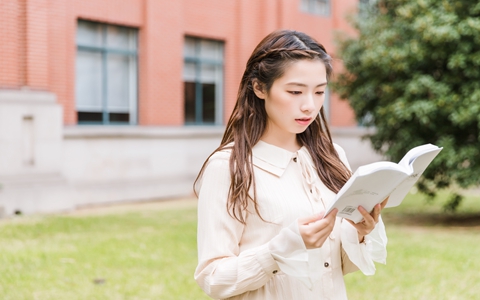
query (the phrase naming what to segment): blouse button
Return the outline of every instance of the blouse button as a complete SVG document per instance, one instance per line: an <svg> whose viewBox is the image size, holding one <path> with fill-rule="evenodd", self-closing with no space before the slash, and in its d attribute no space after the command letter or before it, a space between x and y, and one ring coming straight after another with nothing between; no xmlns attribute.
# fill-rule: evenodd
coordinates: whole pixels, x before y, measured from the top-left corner
<svg viewBox="0 0 480 300"><path fill-rule="evenodd" d="M324 265L324 267L329 267L329 263L327 262L325 262Z"/></svg>
<svg viewBox="0 0 480 300"><path fill-rule="evenodd" d="M297 157L294 157L293 160L295 162L297 162Z"/></svg>
<svg viewBox="0 0 480 300"><path fill-rule="evenodd" d="M277 270L275 270L271 273L275 274L279 271Z"/></svg>

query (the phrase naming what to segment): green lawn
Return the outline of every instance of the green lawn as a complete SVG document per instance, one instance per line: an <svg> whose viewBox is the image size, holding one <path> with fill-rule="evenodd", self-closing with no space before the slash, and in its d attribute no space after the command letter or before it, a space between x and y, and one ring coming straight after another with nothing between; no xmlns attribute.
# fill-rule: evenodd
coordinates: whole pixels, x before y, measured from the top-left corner
<svg viewBox="0 0 480 300"><path fill-rule="evenodd" d="M177 208L173 206L166 209L152 209L147 207L133 212L112 212L106 215L56 216L29 216L0 221L0 299L22 300L27 299L208 299L197 286L193 279L193 272L196 265L196 211L194 206ZM409 196L400 207L387 209L384 214L389 240L387 266L378 265L376 276L367 277L358 272L346 276L349 299L478 299L480 294L480 221L472 220L472 216L479 218L480 198L471 196L461 207L461 217L442 217L439 202L434 206L426 206L418 196Z"/></svg>
<svg viewBox="0 0 480 300"><path fill-rule="evenodd" d="M475 230L452 230L436 228L430 228L426 229L402 226L389 226L388 230L389 240L387 265L377 265L377 272L375 276L366 277L359 272L345 276L348 289L349 299L462 299L479 299L480 289L480 235L478 226Z"/></svg>
<svg viewBox="0 0 480 300"><path fill-rule="evenodd" d="M373 276L365 276L359 272L345 276L350 300L371 299L460 299L480 299L480 197L472 193L466 197L455 214L443 212L442 206L447 200L447 194L442 194L432 203L427 203L421 195L408 195L399 207L385 209L383 215L389 239L387 265L377 265L377 273Z"/></svg>
<svg viewBox="0 0 480 300"><path fill-rule="evenodd" d="M14 222L10 221L0 222L0 298L5 300L38 299L197 299L209 299L201 292L193 278L193 273L196 263L196 214L195 208L177 210L173 209L163 211L155 210L99 216L81 217L55 217L35 218Z"/></svg>

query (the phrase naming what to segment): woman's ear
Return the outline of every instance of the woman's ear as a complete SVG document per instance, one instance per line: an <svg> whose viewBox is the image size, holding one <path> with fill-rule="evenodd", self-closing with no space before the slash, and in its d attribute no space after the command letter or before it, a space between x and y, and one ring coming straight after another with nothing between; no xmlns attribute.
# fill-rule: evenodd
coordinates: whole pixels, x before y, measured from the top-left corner
<svg viewBox="0 0 480 300"><path fill-rule="evenodd" d="M266 98L266 94L262 86L257 81L253 81L253 90L254 92L257 97L264 100Z"/></svg>

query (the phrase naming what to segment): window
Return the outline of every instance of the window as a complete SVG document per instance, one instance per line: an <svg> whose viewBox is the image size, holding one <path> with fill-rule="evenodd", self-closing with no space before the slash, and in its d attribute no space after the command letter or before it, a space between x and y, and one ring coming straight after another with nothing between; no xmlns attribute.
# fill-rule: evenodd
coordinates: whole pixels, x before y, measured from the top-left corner
<svg viewBox="0 0 480 300"><path fill-rule="evenodd" d="M184 110L185 124L222 124L223 98L223 43L216 41L190 37L186 37L184 48L184 68L183 72L184 86Z"/></svg>
<svg viewBox="0 0 480 300"><path fill-rule="evenodd" d="M373 12L376 10L377 0L359 0L359 13L361 17L368 17L368 14Z"/></svg>
<svg viewBox="0 0 480 300"><path fill-rule="evenodd" d="M326 120L329 124L331 122L330 109L331 111L330 91L328 87L327 87L325 91L325 96L323 106L324 113L326 118Z"/></svg>
<svg viewBox="0 0 480 300"><path fill-rule="evenodd" d="M136 124L137 118L137 29L79 20L76 39L77 43L76 72L76 104L78 124Z"/></svg>
<svg viewBox="0 0 480 300"><path fill-rule="evenodd" d="M326 16L330 15L330 0L301 0L301 11L313 14L319 15Z"/></svg>

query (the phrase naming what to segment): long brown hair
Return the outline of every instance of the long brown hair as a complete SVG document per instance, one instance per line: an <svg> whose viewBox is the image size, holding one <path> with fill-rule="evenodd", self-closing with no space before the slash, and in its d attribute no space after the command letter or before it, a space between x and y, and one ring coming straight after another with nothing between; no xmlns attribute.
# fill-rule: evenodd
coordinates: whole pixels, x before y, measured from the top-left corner
<svg viewBox="0 0 480 300"><path fill-rule="evenodd" d="M249 201L253 202L255 210L260 216L258 209L252 160L252 148L260 139L264 133L267 125L267 115L263 101L256 96L253 89L253 83L256 82L268 93L274 81L283 75L285 69L290 63L304 59L319 59L325 64L328 80L331 76L332 72L331 58L322 45L304 33L290 30L279 30L273 32L264 38L254 50L247 63L240 85L235 106L228 122L220 145L207 159L200 171L194 184L194 191L197 196L196 184L201 177L209 159L216 152L225 149L232 149L229 163L231 180L228 196L227 207L229 214L242 223L246 223L242 213L246 211ZM330 132L327 125L323 107L311 125L303 132L297 135L297 139L309 152L312 158L319 177L330 190L337 193L351 175L347 167L343 164L334 148ZM249 192L253 187L253 197Z"/></svg>

